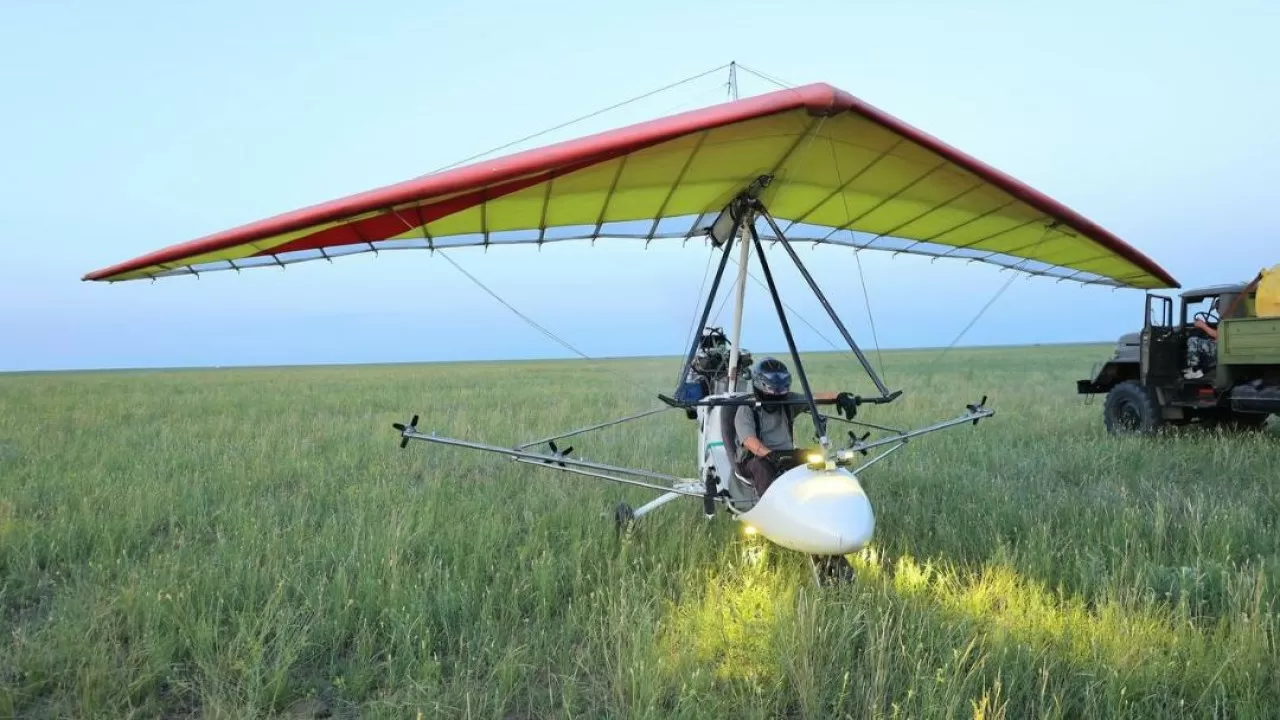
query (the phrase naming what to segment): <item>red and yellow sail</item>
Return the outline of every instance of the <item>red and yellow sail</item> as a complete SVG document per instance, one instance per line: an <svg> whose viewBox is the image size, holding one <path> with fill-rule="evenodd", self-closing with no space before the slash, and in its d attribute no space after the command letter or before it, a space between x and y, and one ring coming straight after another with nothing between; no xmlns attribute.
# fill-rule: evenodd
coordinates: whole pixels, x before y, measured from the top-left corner
<svg viewBox="0 0 1280 720"><path fill-rule="evenodd" d="M415 179L283 214L154 252L86 275L85 280L118 281L293 263L375 250L534 243L587 238L683 238L699 235L732 198L763 174L775 178L760 197L789 239L988 262L1073 281L1139 288L1178 287L1177 282L1149 258L1102 228L1047 196L832 86L813 84L709 107Z"/></svg>

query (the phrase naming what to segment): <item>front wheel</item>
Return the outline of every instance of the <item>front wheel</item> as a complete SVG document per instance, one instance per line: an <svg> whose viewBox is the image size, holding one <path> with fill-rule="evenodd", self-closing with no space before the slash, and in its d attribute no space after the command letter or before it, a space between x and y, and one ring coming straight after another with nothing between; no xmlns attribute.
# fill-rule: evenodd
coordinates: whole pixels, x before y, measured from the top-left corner
<svg viewBox="0 0 1280 720"><path fill-rule="evenodd" d="M846 557L841 555L827 556L814 555L809 557L810 565L816 583L819 587L837 585L853 581L857 577L854 569Z"/></svg>
<svg viewBox="0 0 1280 720"><path fill-rule="evenodd" d="M1107 395L1104 407L1104 422L1108 431L1114 435L1137 434L1150 434L1160 427L1164 422L1153 393L1135 381L1129 380L1116 385Z"/></svg>

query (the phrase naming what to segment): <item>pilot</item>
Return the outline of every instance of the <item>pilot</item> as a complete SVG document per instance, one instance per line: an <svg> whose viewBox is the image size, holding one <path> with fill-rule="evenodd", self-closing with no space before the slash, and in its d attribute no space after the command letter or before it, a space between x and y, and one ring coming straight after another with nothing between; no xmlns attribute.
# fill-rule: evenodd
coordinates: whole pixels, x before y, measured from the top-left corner
<svg viewBox="0 0 1280 720"><path fill-rule="evenodd" d="M739 467L761 497L778 476L799 464L793 436L794 418L808 410L805 396L791 391L791 375L786 365L775 358L765 357L758 361L752 369L753 392L756 399L767 403L758 408L748 405L739 406L734 418ZM847 417L852 417L856 409L856 400L847 392L834 393L814 393L814 399L819 404L837 404ZM783 400L791 402L787 404L775 402Z"/></svg>

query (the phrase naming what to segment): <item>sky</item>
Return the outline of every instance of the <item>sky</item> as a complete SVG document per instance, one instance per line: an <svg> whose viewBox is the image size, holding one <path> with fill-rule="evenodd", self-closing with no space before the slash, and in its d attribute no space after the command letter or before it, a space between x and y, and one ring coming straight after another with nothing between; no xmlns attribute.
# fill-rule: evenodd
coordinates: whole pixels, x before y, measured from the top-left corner
<svg viewBox="0 0 1280 720"><path fill-rule="evenodd" d="M820 80L844 89L1039 189L1120 236L1169 270L1185 287L1243 280L1280 261L1273 170L1280 162L1274 33L1280 10L1275 2L836 2L774 3L653 0L645 3L246 2L172 3L6 0L0 4L0 268L0 370L392 362L573 356L530 327L443 259L414 250L158 282L84 283L84 273L158 248L315 203L414 177L733 61L796 85ZM709 254L704 246L563 243L552 247L455 250L454 261L515 307L588 356L684 354ZM982 265L864 252L860 268L849 250L818 248L809 267L865 348L949 345L1000 289L1008 275ZM1020 276L960 339L959 345L1107 341L1142 324L1142 294ZM508 152L727 100L726 70L512 148ZM801 349L824 350L839 337L797 274L778 271ZM743 344L755 352L785 348L766 294L750 285ZM757 94L777 87L740 70L739 93Z"/></svg>

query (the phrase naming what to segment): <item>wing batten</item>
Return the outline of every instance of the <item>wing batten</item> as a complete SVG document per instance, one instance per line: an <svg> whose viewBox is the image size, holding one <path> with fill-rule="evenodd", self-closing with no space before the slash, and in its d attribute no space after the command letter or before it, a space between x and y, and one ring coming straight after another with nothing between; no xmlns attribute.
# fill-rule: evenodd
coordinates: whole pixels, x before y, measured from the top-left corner
<svg viewBox="0 0 1280 720"><path fill-rule="evenodd" d="M832 230L823 240L829 239L831 235L846 230L863 221L870 215L895 200L908 190L917 185L946 165L945 160L940 162L915 179L881 199L869 208L863 211Z"/></svg>
<svg viewBox="0 0 1280 720"><path fill-rule="evenodd" d="M954 202L971 193L984 187L984 183L978 181L950 198L940 205L931 208L927 208L922 212L907 219L898 225L893 227L886 231L876 234L876 238L891 236L900 231L915 224L940 211L944 210Z"/></svg>
<svg viewBox="0 0 1280 720"><path fill-rule="evenodd" d="M658 229L664 218L667 209L672 198L681 186L691 166L710 134L710 130L699 132L695 137L695 141L676 178L671 184L666 193L662 202L654 216L650 231L651 236L657 233ZM695 226L699 221L695 219Z"/></svg>
<svg viewBox="0 0 1280 720"><path fill-rule="evenodd" d="M829 203L839 198L843 201L845 212L845 218L849 216L848 195L849 189L865 175L892 153L901 140L893 145L880 151L872 158L851 175L848 180L843 180L840 171L840 158L838 153L833 153L832 169L836 176L837 186L820 202L793 221L788 217L789 223L782 231L786 234L793 227L819 211ZM869 152L873 149L863 148ZM827 236L833 235L834 231Z"/></svg>

